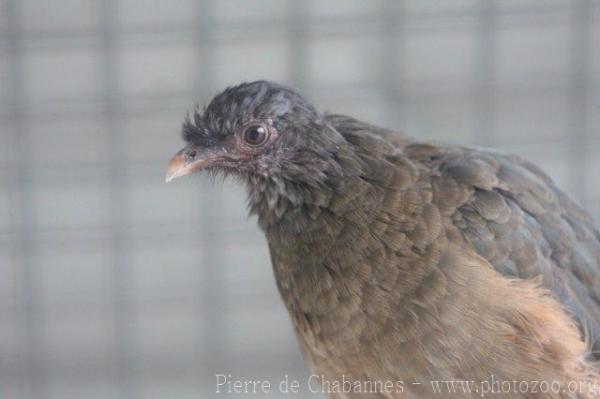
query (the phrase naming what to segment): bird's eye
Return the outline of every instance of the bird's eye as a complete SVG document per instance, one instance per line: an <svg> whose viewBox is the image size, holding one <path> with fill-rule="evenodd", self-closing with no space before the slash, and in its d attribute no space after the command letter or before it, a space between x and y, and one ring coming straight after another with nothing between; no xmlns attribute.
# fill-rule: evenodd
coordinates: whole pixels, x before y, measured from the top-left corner
<svg viewBox="0 0 600 399"><path fill-rule="evenodd" d="M244 141L250 145L257 146L263 144L268 137L267 130L264 126L256 125L258 126L252 126L246 129L244 133Z"/></svg>

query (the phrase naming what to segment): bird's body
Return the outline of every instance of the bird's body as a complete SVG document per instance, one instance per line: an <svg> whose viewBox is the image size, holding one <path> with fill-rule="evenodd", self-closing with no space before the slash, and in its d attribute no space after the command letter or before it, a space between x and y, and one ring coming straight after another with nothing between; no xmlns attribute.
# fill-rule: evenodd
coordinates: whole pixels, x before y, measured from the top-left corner
<svg viewBox="0 0 600 399"><path fill-rule="evenodd" d="M277 284L310 368L325 381L355 381L341 391L329 392L331 397L425 398L430 397L482 397L482 388L491 387L495 397L518 398L586 398L600 394L593 353L600 327L600 236L587 215L540 170L520 158L492 151L421 142L344 116L316 114L309 105L282 107L283 89L264 81L230 89L238 95L252 85L266 104L277 96L279 116L263 115L247 100L252 123L264 117L265 148L250 155L242 149L234 159L245 162L242 174L248 187L250 208L267 237ZM196 120L196 131L187 123L188 140L196 149L210 123L225 127L224 109L238 109L243 100L226 92L210 104L202 120ZM436 393L435 381L470 381L473 385L456 389L443 382ZM248 124L230 120L233 133L240 127L246 139ZM554 384L550 390L540 390L540 381ZM221 168L231 172L231 160Z"/></svg>
<svg viewBox="0 0 600 399"><path fill-rule="evenodd" d="M584 323L597 325L600 250L599 237L580 209L552 185L548 178L520 159L497 153L402 140L396 144L385 139L384 131L343 116L325 117L326 124L342 136L349 153L341 165L339 178L330 189L319 187L299 194L305 211L297 214L284 193L277 201L259 195L275 195L267 190L252 194L252 205L267 236L279 289L290 313L304 352L314 371L334 379L344 375L363 380L423 382L404 386L404 397L422 397L432 390L430 380L468 380L537 381L581 381L586 348L571 320L557 302L535 282L522 280L542 275L542 286L556 291L558 299Z"/></svg>

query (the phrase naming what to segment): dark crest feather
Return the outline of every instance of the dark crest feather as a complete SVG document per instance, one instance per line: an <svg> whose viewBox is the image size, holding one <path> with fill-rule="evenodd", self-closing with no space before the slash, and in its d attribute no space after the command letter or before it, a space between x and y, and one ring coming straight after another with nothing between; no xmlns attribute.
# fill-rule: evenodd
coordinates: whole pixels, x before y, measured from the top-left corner
<svg viewBox="0 0 600 399"><path fill-rule="evenodd" d="M202 118L198 111L199 110L194 111L193 122L189 113L185 116L184 121L182 127L182 137L185 142L203 146L207 146L212 144L213 140L207 131L204 127L202 122Z"/></svg>

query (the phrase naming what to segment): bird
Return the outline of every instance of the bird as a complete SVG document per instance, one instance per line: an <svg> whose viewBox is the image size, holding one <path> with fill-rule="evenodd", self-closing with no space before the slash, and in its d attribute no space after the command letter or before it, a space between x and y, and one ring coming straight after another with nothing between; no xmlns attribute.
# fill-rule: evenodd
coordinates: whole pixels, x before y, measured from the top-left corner
<svg viewBox="0 0 600 399"><path fill-rule="evenodd" d="M255 216L267 240L277 288L292 322L305 361L329 398L389 398L480 397L491 389L499 398L587 398L600 394L598 371L600 320L600 234L589 215L541 169L521 157L494 150L427 141L339 114L320 111L293 88L263 79L228 87L202 108L198 107L183 121L182 134L186 146L174 155L167 167L166 181L200 171L232 177L247 188L249 214ZM473 383L469 389L450 387L456 380Z"/></svg>

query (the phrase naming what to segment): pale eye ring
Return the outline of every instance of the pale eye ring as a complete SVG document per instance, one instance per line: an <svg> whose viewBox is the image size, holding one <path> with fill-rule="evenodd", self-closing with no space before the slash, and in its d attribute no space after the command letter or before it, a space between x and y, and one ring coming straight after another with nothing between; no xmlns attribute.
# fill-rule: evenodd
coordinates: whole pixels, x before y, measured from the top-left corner
<svg viewBox="0 0 600 399"><path fill-rule="evenodd" d="M254 125L249 127L244 131L243 138L246 143L252 146L259 146L263 144L267 141L268 137L268 129L261 125Z"/></svg>

